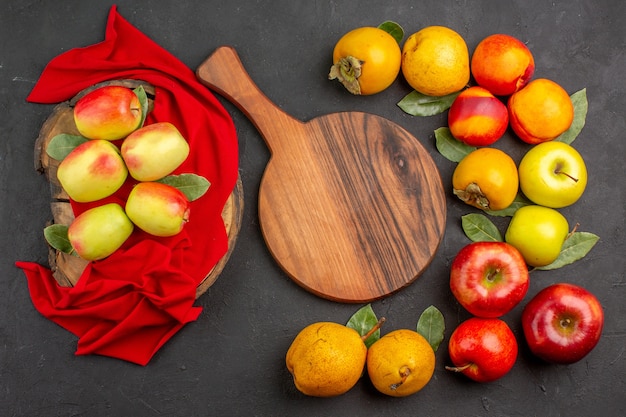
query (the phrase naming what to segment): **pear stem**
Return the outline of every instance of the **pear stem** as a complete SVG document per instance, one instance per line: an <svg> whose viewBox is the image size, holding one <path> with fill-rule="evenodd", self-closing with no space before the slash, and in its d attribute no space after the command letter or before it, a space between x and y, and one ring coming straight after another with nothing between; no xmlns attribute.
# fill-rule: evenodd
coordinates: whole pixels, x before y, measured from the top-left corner
<svg viewBox="0 0 626 417"><path fill-rule="evenodd" d="M579 225L579 223L576 223L576 224L572 230L568 235L567 235L565 240L569 239L576 231Z"/></svg>
<svg viewBox="0 0 626 417"><path fill-rule="evenodd" d="M364 342L375 332L379 329L386 320L385 317L383 317L378 320L378 321L366 334L361 337L362 341Z"/></svg>

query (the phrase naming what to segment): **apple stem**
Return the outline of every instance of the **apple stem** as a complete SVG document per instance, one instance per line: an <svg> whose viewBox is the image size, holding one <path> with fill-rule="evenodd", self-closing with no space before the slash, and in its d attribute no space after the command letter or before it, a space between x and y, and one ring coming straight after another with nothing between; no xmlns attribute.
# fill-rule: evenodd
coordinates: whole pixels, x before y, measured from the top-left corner
<svg viewBox="0 0 626 417"><path fill-rule="evenodd" d="M467 369L472 366L472 363L468 363L468 364L461 366L445 366L445 369L450 371L457 372L461 372Z"/></svg>
<svg viewBox="0 0 626 417"><path fill-rule="evenodd" d="M578 182L578 178L576 178L566 172L560 170L562 169L558 168L553 172L556 174L561 174L565 175L569 178L573 180L574 182Z"/></svg>
<svg viewBox="0 0 626 417"><path fill-rule="evenodd" d="M364 342L375 332L379 329L386 320L386 319L387 318L383 317L378 320L378 321L366 334L361 337L362 341L364 341Z"/></svg>

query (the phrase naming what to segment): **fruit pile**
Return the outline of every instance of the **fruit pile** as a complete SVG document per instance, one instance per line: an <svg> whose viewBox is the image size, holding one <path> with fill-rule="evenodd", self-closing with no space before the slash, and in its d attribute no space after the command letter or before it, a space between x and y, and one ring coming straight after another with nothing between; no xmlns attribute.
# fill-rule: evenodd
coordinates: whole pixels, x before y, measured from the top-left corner
<svg viewBox="0 0 626 417"><path fill-rule="evenodd" d="M187 159L190 150L187 142L175 126L167 121L144 125L148 109L147 95L141 86L133 90L120 85L107 85L96 88L79 99L73 109L74 124L80 135L60 134L51 139L46 150L49 156L58 161L57 178L62 188L74 202L89 204L89 208L78 215L69 226L56 223L43 230L48 243L57 250L77 255L88 261L104 259L121 247L136 227L151 235L161 237L174 236L180 232L189 218L189 203L205 193L209 185L207 180L194 174L170 175ZM125 198L124 205L108 199L119 191L125 183L132 183L132 188Z"/></svg>

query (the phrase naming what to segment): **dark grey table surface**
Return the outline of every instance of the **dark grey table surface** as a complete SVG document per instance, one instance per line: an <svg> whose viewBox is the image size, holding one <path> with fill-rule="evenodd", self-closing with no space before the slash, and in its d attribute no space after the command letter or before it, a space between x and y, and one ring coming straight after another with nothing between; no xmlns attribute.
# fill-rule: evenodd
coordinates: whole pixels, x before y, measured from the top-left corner
<svg viewBox="0 0 626 417"><path fill-rule="evenodd" d="M38 314L31 303L24 275L14 264L17 259L47 263L47 249L41 233L50 216L48 184L33 168L33 143L53 106L30 104L24 101L48 61L64 51L102 41L110 3L94 1L32 2L5 0L0 7L0 188L4 196L0 205L0 414L4 416L306 416L337 415L384 416L418 415L427 416L626 416L626 314L624 169L626 118L626 8L621 0L567 1L363 1L359 2L317 1L117 1L121 15L194 70L218 45L234 45L251 76L270 99L296 118L307 120L333 111L360 110L382 115L400 124L422 141L440 169L449 201L446 234L430 267L411 286L371 305L378 316L388 317L384 329L413 328L421 311L433 303L445 314L446 340L438 352L435 376L422 392L400 400L379 395L365 378L348 394L332 399L309 398L297 393L284 364L284 355L295 334L314 320L344 322L362 305L336 303L313 296L292 282L270 257L260 232L256 213L258 187L269 153L261 137L242 113L220 97L237 126L240 149L240 172L245 192L245 211L236 249L219 279L196 303L204 308L200 317L173 337L145 367L101 356L75 357L76 337ZM580 222L580 230L594 232L602 238L586 259L552 272L534 272L527 299L549 283L564 281L577 283L597 294L607 314L603 336L595 350L579 363L567 366L546 365L533 358L522 342L517 363L507 376L491 384L478 384L443 369L449 362L446 342L454 326L469 316L454 300L448 288L449 266L457 251L468 242L460 226L460 216L472 211L453 197L449 189L453 165L436 152L433 130L445 124L445 114L422 119L404 114L395 104L411 90L400 77L389 90L372 97L354 97L326 78L333 45L342 34L358 26L378 24L390 19L402 24L407 35L431 24L445 25L457 30L465 39L471 51L484 36L502 31L526 41L536 59L536 76L554 79L571 93L586 87L590 107L584 130L574 144L587 161L591 179L581 201L562 211L571 223ZM509 134L497 145L509 150L518 162L525 148ZM504 318L521 337L520 306Z"/></svg>

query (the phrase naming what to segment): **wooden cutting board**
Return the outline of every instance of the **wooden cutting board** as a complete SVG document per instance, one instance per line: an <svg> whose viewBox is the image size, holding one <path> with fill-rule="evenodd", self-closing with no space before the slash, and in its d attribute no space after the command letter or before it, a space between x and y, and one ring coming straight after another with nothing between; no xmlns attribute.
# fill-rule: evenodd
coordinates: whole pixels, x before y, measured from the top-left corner
<svg viewBox="0 0 626 417"><path fill-rule="evenodd" d="M235 50L229 47L220 47L196 71L201 82L235 104L259 130L271 153L259 190L259 218L261 229L269 250L280 266L294 281L309 291L322 297L339 302L368 302L386 296L412 283L431 262L443 237L446 217L445 193L439 173L429 154L416 138L396 124L379 116L358 112L333 113L302 122L284 112L266 97L247 74Z"/></svg>

